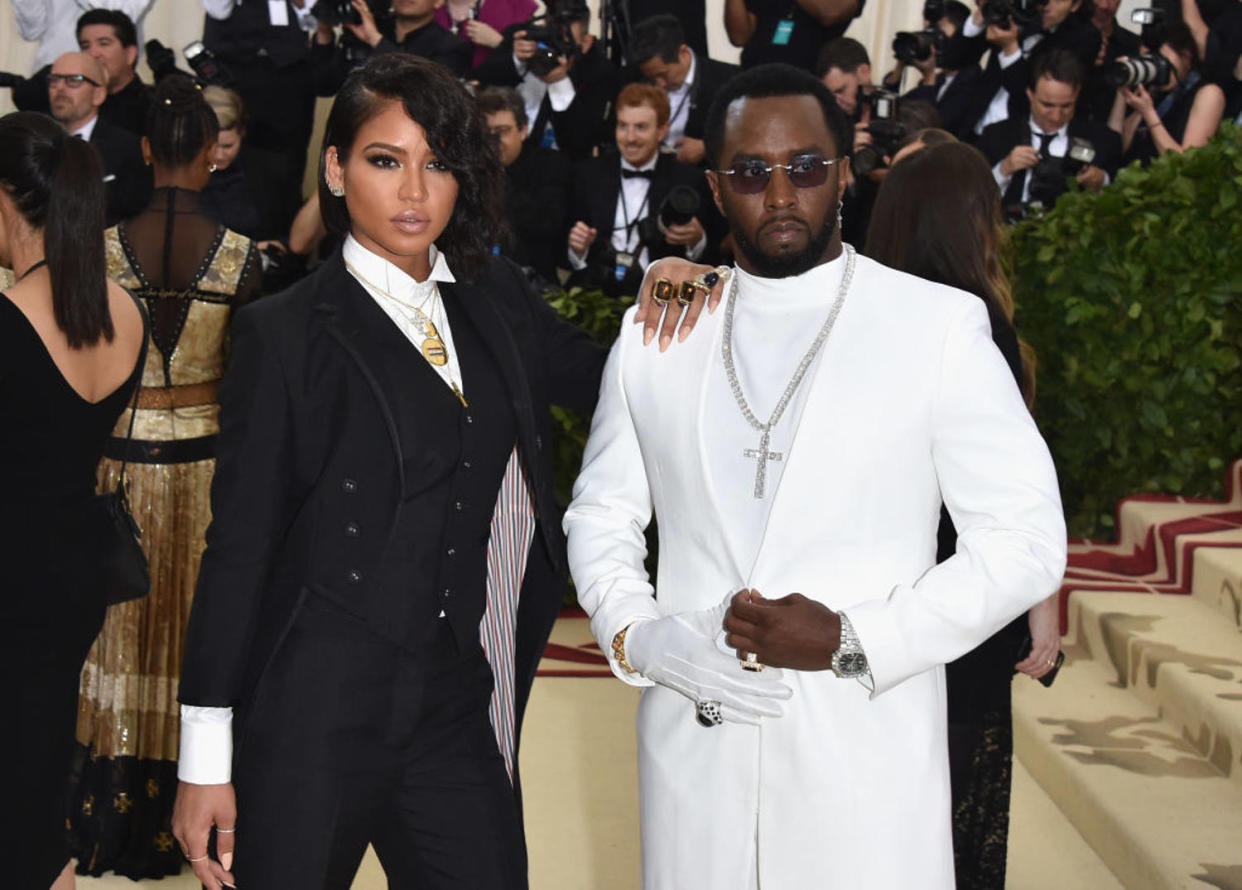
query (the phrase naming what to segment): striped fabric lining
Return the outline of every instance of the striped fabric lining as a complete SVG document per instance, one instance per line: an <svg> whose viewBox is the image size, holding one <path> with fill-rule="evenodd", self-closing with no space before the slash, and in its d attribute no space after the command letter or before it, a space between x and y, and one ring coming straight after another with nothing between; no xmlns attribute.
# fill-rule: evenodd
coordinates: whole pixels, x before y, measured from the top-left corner
<svg viewBox="0 0 1242 890"><path fill-rule="evenodd" d="M516 445L504 473L491 524L487 556L486 608L480 627L481 641L494 676L494 689L489 709L492 725L511 780L514 776L515 736L515 638L518 602L527 560L535 529L534 509Z"/></svg>

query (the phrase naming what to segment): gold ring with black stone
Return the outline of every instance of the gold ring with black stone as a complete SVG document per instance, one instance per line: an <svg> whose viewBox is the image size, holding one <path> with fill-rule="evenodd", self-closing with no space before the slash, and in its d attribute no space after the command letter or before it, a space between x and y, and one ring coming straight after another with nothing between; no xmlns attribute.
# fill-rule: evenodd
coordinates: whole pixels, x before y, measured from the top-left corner
<svg viewBox="0 0 1242 890"><path fill-rule="evenodd" d="M662 306L667 306L676 294L676 287L670 279L664 278L658 278L654 283L652 293L652 297L655 302Z"/></svg>

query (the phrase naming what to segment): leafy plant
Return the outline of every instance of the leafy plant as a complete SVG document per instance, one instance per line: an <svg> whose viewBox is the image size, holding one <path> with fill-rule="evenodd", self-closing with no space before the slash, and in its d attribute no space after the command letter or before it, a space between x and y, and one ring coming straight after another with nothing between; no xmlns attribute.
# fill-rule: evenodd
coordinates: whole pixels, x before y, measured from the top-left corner
<svg viewBox="0 0 1242 890"><path fill-rule="evenodd" d="M1116 501L1136 491L1220 497L1225 465L1242 451L1242 215L1237 207L1242 186L1242 130L1226 125L1208 147L1160 157L1146 169L1131 164L1098 196L1076 190L1062 197L1050 213L1017 226L1013 232L1017 328L1038 352L1037 419L1054 455L1071 536L1099 537L1112 531Z"/></svg>

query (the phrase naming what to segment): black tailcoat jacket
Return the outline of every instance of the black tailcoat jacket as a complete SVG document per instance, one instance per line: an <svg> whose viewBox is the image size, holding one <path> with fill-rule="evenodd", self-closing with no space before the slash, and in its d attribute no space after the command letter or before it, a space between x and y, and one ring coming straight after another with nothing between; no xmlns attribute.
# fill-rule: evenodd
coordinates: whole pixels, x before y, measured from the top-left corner
<svg viewBox="0 0 1242 890"><path fill-rule="evenodd" d="M413 608L415 580L402 573L397 528L411 528L410 508L420 492L447 472L426 440L437 432L419 421L419 401L443 382L415 363L395 371L387 356L419 353L346 270L339 252L316 272L283 293L247 306L234 316L230 364L221 389L222 414L212 495L213 515L187 632L179 701L191 705L238 708L240 721L265 669L308 596L322 597L367 625L380 641L415 648L429 613ZM505 385L517 429L517 446L538 519L521 591L516 633L516 714L520 720L538 662L565 590L565 553L554 495L550 403L590 412L597 397L606 351L561 318L529 289L516 266L502 258L489 258L473 281L439 285L445 303L459 308L481 340ZM471 627L476 640L482 603L447 599L440 604L455 627Z"/></svg>

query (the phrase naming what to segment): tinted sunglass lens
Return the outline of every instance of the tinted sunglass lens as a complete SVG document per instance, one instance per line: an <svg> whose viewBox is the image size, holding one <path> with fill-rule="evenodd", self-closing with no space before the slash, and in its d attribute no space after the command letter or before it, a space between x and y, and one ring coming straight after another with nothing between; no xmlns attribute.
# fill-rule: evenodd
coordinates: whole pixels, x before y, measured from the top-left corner
<svg viewBox="0 0 1242 890"><path fill-rule="evenodd" d="M814 163L795 163L791 165L788 171L790 179L794 186L800 189L818 187L826 181L828 166L817 159Z"/></svg>
<svg viewBox="0 0 1242 890"><path fill-rule="evenodd" d="M730 178L735 190L741 194L756 194L766 189L771 177L771 169L764 164L738 164L733 169L733 174Z"/></svg>

